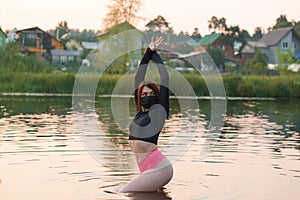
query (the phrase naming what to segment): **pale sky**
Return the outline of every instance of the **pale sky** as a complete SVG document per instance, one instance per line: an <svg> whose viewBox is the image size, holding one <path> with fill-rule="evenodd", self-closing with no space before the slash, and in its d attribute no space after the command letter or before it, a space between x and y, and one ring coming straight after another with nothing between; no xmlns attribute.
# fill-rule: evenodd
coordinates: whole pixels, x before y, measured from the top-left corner
<svg viewBox="0 0 300 200"><path fill-rule="evenodd" d="M208 21L213 15L219 18L225 17L227 21L227 25L238 25L252 34L255 28L259 26L265 29L274 25L276 20L281 14L285 14L289 20L300 21L300 0L206 0L142 0L141 10L138 14L146 19L135 26L143 30L145 24L159 15L162 15L170 24L176 32L182 31L192 33L195 27L199 29L201 34L204 35L208 33ZM107 7L109 0L20 0L0 0L0 25L3 30L16 28L21 29L37 26L45 30L54 29L60 21L67 20L69 28L90 29L98 30L102 28L102 20L108 10Z"/></svg>

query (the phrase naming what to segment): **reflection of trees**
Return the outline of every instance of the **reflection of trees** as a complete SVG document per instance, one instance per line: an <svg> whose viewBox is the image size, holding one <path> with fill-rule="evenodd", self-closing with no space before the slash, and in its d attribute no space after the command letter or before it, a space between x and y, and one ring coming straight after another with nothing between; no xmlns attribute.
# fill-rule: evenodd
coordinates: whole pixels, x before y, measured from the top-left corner
<svg viewBox="0 0 300 200"><path fill-rule="evenodd" d="M127 142L129 131L129 123L127 128L125 129L121 129L113 118L113 116L111 106L111 98L107 97L108 98L98 98L97 101L96 111L99 117L100 123L101 123L101 127L111 142L118 146L122 148L128 148L128 142ZM181 113L180 107L177 100L176 99L172 99L170 100L171 108L169 121L176 120L175 118L180 118L180 111ZM130 110L130 118L133 119L134 116L136 112L135 108L135 104L133 98L131 98L129 108L130 106L129 112ZM167 128L173 128L171 127L166 127L163 132L168 132ZM129 117L129 116L123 116L127 118Z"/></svg>
<svg viewBox="0 0 300 200"><path fill-rule="evenodd" d="M104 133L111 142L117 146L123 149L128 147L127 138L128 134L128 130L124 130L120 129L115 121L114 122L111 106L111 98L107 97L108 98L98 98L97 100L96 111L99 117L100 123L101 123L101 127L104 132ZM127 117L129 116L125 116L123 117Z"/></svg>
<svg viewBox="0 0 300 200"><path fill-rule="evenodd" d="M57 97L35 96L2 96L1 99L1 104L0 105L5 108L8 115L11 116L16 115L21 113L24 114L33 114L48 113L60 115L64 115L70 111L72 102L71 101L71 97ZM2 117L4 113L0 113L0 117Z"/></svg>
<svg viewBox="0 0 300 200"><path fill-rule="evenodd" d="M49 152L59 150L70 151L70 144L77 138L74 138L75 132L72 125L72 119L70 114L64 115L60 115L45 113L36 114L21 114L10 116L4 118L0 118L0 141L4 141L6 142L5 146L6 148L0 151L0 152L24 152L45 151Z"/></svg>
<svg viewBox="0 0 300 200"><path fill-rule="evenodd" d="M262 144L268 144L267 148L271 148L275 152L279 152L283 149L287 148L300 149L299 124L299 105L298 100L286 100L282 101L276 100L278 101L228 101L229 106L227 112L228 116L226 119L226 123L223 136L225 138L235 136L234 138L228 138L237 140L244 139L248 139L250 144L252 139L257 146L262 146Z"/></svg>
<svg viewBox="0 0 300 200"><path fill-rule="evenodd" d="M288 131L295 131L300 132L300 111L299 100L295 99L296 100L291 100L257 101L253 101L249 100L241 101L228 101L228 105L227 114L231 116L235 114L239 115L243 115L249 113L254 113L254 115L267 116L270 122L274 122L279 125L283 127L281 134L285 134Z"/></svg>
<svg viewBox="0 0 300 200"><path fill-rule="evenodd" d="M66 143L73 141L69 136L75 133L72 127L71 112L71 97L44 97L22 96L2 96L0 103L1 107L0 116L0 140L2 141L11 142L11 144L5 147L10 147L10 149L5 149L5 152L14 151L38 151L46 149L48 151L55 150L56 148L68 146Z"/></svg>

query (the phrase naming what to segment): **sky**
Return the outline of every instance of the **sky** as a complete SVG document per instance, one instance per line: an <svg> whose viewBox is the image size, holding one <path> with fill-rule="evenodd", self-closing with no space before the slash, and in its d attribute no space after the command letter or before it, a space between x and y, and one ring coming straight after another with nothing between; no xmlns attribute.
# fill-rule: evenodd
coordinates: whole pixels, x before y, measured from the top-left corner
<svg viewBox="0 0 300 200"><path fill-rule="evenodd" d="M262 27L265 31L269 27L274 25L278 17L282 14L286 15L288 20L300 21L300 0L210 0L206 1L200 0L142 0L142 4L138 14L146 19L135 25L138 29L144 29L144 25L161 14L173 28L176 33L182 31L192 33L194 28L198 28L201 34L204 35L208 33L208 21L213 16L226 18L227 25L236 25L252 34L256 27ZM42 0L8 0L0 0L0 26L4 31L17 28L18 30L37 26L45 30L53 29L57 26L59 22L66 20L70 28L101 30L103 28L102 21L108 11L107 5L109 4L110 0Z"/></svg>

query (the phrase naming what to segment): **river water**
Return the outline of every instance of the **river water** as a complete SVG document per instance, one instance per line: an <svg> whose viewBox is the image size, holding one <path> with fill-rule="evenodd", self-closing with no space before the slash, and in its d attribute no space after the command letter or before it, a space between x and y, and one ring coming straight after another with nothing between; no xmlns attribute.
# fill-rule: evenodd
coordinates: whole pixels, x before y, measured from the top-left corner
<svg viewBox="0 0 300 200"><path fill-rule="evenodd" d="M115 192L138 174L137 168L131 157L127 141L127 131L120 129L113 119L111 112L111 99L107 97L97 97L95 102L96 112L96 117L103 131L95 140L100 146L96 153L89 151L80 131L73 120L72 97L18 96L2 95L0 99L0 200L9 200L62 199L67 200L104 199L181 199L270 199L275 200L290 199L300 199L300 100L228 100L224 125L221 133L214 144L210 152L204 157L200 155L205 135L210 119L210 100L198 100L200 108L196 134L192 138L185 134L181 134L179 130L190 130L194 124L182 122L184 120L191 122L195 119L183 119L181 110L176 100L171 100L171 114L160 137L159 146L167 157L172 157L171 152L166 150L168 145L172 147L172 141L176 138L189 143L188 148L183 152L178 152L179 157L173 160L174 174L173 180L159 192L151 193L138 193L120 194ZM131 109L131 118L135 111ZM86 131L90 128L87 122Z"/></svg>

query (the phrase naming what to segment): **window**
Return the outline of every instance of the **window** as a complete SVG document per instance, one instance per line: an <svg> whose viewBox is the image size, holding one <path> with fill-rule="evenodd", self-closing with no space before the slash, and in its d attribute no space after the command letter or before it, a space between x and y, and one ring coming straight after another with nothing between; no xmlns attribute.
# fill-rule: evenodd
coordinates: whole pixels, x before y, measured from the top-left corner
<svg viewBox="0 0 300 200"><path fill-rule="evenodd" d="M218 48L223 51L225 51L226 47L223 45L219 45Z"/></svg>
<svg viewBox="0 0 300 200"><path fill-rule="evenodd" d="M62 55L60 57L60 62L64 62L64 63L68 62L68 56Z"/></svg>
<svg viewBox="0 0 300 200"><path fill-rule="evenodd" d="M288 43L287 42L283 42L282 45L283 48L288 48Z"/></svg>
<svg viewBox="0 0 300 200"><path fill-rule="evenodd" d="M26 37L29 39L37 39L37 37L38 39L37 34L31 33L27 34L26 33Z"/></svg>

